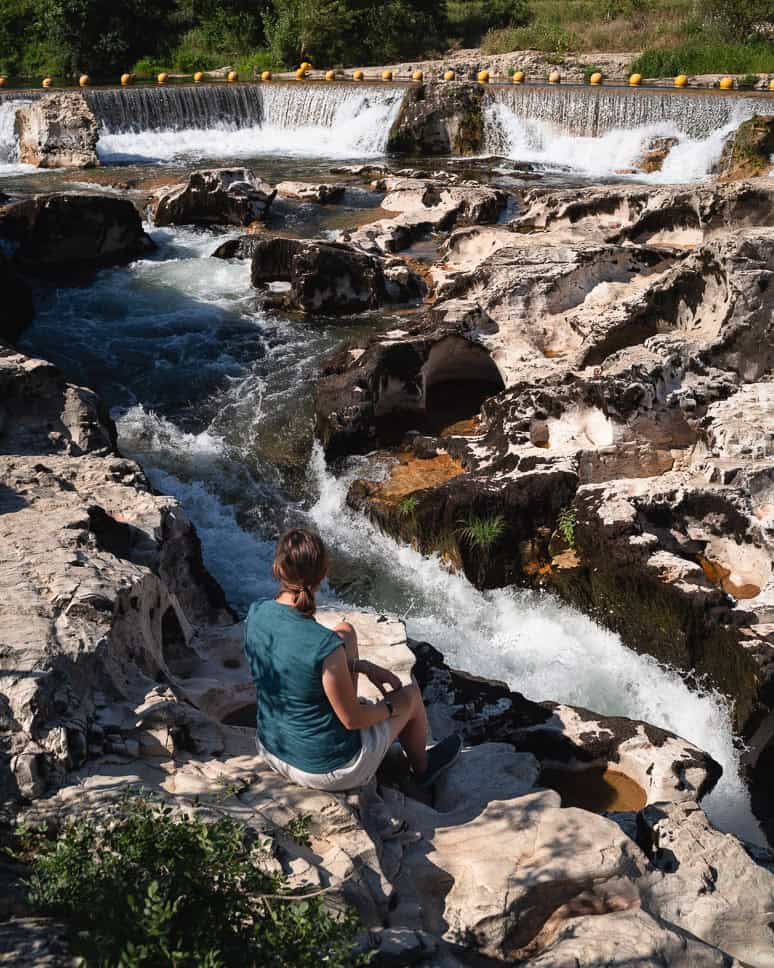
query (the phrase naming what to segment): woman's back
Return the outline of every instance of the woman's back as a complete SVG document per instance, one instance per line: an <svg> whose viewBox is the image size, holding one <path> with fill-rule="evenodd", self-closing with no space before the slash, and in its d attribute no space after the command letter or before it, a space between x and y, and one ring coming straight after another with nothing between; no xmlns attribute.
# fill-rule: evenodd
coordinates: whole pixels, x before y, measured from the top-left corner
<svg viewBox="0 0 774 968"><path fill-rule="evenodd" d="M323 661L343 643L339 637L293 607L268 599L254 603L249 610L245 626L245 647L257 693L257 731L261 743L270 753L300 770L310 773L325 773L341 768L357 755L361 747L360 731L346 729L335 714L323 688L322 679Z"/></svg>

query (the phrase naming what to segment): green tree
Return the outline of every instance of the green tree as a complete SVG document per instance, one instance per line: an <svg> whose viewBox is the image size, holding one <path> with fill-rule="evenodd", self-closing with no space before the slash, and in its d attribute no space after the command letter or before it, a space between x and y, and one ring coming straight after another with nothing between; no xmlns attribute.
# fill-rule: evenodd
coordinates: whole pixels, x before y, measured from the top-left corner
<svg viewBox="0 0 774 968"><path fill-rule="evenodd" d="M169 45L171 17L176 11L174 0L116 0L107 3L103 0L50 0L42 6L42 17L50 42L58 53L62 71L69 74L87 71L95 75L104 75L125 69L143 54L155 54Z"/></svg>
<svg viewBox="0 0 774 968"><path fill-rule="evenodd" d="M774 25L774 2L770 0L696 0L696 15L707 27L717 30L730 40L743 40L749 37L757 26Z"/></svg>

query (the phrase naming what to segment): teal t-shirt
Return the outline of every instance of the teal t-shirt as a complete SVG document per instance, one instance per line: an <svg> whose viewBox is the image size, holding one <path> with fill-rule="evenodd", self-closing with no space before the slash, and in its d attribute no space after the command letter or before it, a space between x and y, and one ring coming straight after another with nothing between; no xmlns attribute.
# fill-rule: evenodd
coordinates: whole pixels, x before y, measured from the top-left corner
<svg viewBox="0 0 774 968"><path fill-rule="evenodd" d="M344 643L336 634L292 607L267 599L255 602L249 609L245 625L245 648L257 694L257 734L266 750L297 769L316 774L330 772L350 762L362 748L359 730L347 730L337 717L323 689L322 668L325 658Z"/></svg>

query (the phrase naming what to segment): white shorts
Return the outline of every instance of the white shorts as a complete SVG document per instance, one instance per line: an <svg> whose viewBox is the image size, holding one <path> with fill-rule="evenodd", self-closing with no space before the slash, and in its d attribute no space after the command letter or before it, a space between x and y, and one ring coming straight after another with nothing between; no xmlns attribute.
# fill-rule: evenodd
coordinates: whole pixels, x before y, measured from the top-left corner
<svg viewBox="0 0 774 968"><path fill-rule="evenodd" d="M259 752L273 769L293 782L305 787L328 792L338 792L350 790L364 786L372 779L385 757L391 745L389 719L373 725L360 731L362 748L351 761L331 772L318 774L305 772L285 762L266 750L256 736L256 744Z"/></svg>

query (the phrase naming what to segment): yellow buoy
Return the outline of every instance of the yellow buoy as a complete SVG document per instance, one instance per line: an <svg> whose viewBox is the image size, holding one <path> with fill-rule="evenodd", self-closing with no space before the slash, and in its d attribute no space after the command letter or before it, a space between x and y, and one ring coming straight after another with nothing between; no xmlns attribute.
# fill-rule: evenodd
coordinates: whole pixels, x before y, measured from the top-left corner
<svg viewBox="0 0 774 968"><path fill-rule="evenodd" d="M639 86L642 81L642 76L637 73L633 73L629 78L629 86Z"/></svg>
<svg viewBox="0 0 774 968"><path fill-rule="evenodd" d="M478 82L484 84L489 83L489 73L487 70L483 70L478 73Z"/></svg>
<svg viewBox="0 0 774 968"><path fill-rule="evenodd" d="M524 83L525 79L525 74L523 70L518 70L512 75L512 80L514 84L520 84Z"/></svg>
<svg viewBox="0 0 774 968"><path fill-rule="evenodd" d="M387 69L382 72L382 80L387 82L392 81L393 77L393 71Z"/></svg>
<svg viewBox="0 0 774 968"><path fill-rule="evenodd" d="M362 81L364 77L364 74L362 70L355 70L352 75L354 81Z"/></svg>
<svg viewBox="0 0 774 968"><path fill-rule="evenodd" d="M419 82L423 81L424 76L423 71L419 70L415 70L412 74L412 81Z"/></svg>
<svg viewBox="0 0 774 968"><path fill-rule="evenodd" d="M306 76L307 72L305 68L300 67L295 71L295 76L297 80L303 80Z"/></svg>
<svg viewBox="0 0 774 968"><path fill-rule="evenodd" d="M557 84L561 82L561 75L558 70L554 70L549 73L548 82L552 84Z"/></svg>
<svg viewBox="0 0 774 968"><path fill-rule="evenodd" d="M451 81L455 79L455 73L451 70L447 70L443 75L443 81Z"/></svg>
<svg viewBox="0 0 774 968"><path fill-rule="evenodd" d="M230 71L227 76L227 82L232 83L237 82L239 76L237 71Z"/></svg>
<svg viewBox="0 0 774 968"><path fill-rule="evenodd" d="M47 77L43 79L42 84L43 88L48 88L52 87L53 83L53 80L49 77Z"/></svg>
<svg viewBox="0 0 774 968"><path fill-rule="evenodd" d="M264 70L261 74L261 81L266 82L272 80L272 72L269 70Z"/></svg>
<svg viewBox="0 0 774 968"><path fill-rule="evenodd" d="M88 75L84 74L79 77L79 87L85 87L90 84L90 79Z"/></svg>
<svg viewBox="0 0 774 968"><path fill-rule="evenodd" d="M198 71L193 74L193 79L195 83L201 83L204 77L203 71Z"/></svg>
<svg viewBox="0 0 774 968"><path fill-rule="evenodd" d="M160 72L157 78L158 83L163 85L167 82L168 78L168 74L165 72Z"/></svg>
<svg viewBox="0 0 774 968"><path fill-rule="evenodd" d="M769 83L769 90L774 91L774 79L772 79Z"/></svg>
<svg viewBox="0 0 774 968"><path fill-rule="evenodd" d="M121 75L120 82L122 86L127 86L132 83L133 77L130 73L125 73Z"/></svg>
<svg viewBox="0 0 774 968"><path fill-rule="evenodd" d="M733 78L727 76L722 78L719 82L719 86L721 90L732 90L734 86Z"/></svg>
<svg viewBox="0 0 774 968"><path fill-rule="evenodd" d="M0 75L0 88L5 87L7 82L7 77L3 75Z"/></svg>
<svg viewBox="0 0 774 968"><path fill-rule="evenodd" d="M326 71L324 76L326 81L334 81L336 76L334 69Z"/></svg>
<svg viewBox="0 0 774 968"><path fill-rule="evenodd" d="M688 80L687 76L683 74L676 76L674 82L674 86L679 88L683 88L687 86Z"/></svg>
<svg viewBox="0 0 774 968"><path fill-rule="evenodd" d="M598 85L602 84L603 79L603 75L599 72L595 72L590 76L589 81L591 85Z"/></svg>
<svg viewBox="0 0 774 968"><path fill-rule="evenodd" d="M308 62L303 62L300 66L299 70L300 69L306 71L312 69L312 64Z"/></svg>

